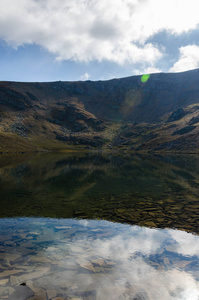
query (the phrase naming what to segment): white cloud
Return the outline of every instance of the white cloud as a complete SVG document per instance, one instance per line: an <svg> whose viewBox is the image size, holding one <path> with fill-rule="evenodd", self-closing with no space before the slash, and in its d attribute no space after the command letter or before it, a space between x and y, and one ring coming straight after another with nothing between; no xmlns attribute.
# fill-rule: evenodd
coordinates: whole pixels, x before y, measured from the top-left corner
<svg viewBox="0 0 199 300"><path fill-rule="evenodd" d="M78 226L75 236L70 239L64 237L64 233L56 233L56 246L52 235L51 239L52 243L50 247L43 249L42 256L50 258L56 251L55 245L59 252L58 254L59 262L63 268L69 265L69 270L65 271L62 275L57 277L56 284L63 278L85 291L92 287L96 292L96 299L126 299L171 300L198 300L199 294L198 283L195 274L195 270L184 271L182 267L176 267L180 261L185 262L189 256L188 263L195 260L195 255L198 256L199 242L199 237L192 234L177 230L165 229L164 230L119 224L105 221L82 221L76 220L76 225L80 224L91 229L100 230L92 235L92 231L78 231ZM89 273L85 274L78 274L77 269L77 264L89 267L91 260L100 259L103 261L113 263L111 271L108 273L100 272L96 274ZM162 252L166 244L173 247L173 252L168 255ZM51 285L52 278L52 274L47 277L45 273L45 284ZM154 259L158 261L161 268L158 269L151 264ZM53 260L57 261L57 256L53 256ZM66 220L65 225L72 225ZM178 258L177 254L184 255ZM46 233L49 238L49 231ZM39 282L42 283L42 277ZM165 263L166 267L162 268Z"/></svg>
<svg viewBox="0 0 199 300"><path fill-rule="evenodd" d="M81 80L84 80L82 81L87 80L91 77L90 76L87 72L85 73L81 76Z"/></svg>
<svg viewBox="0 0 199 300"><path fill-rule="evenodd" d="M158 73L162 71L158 68L153 67L149 67L145 69L143 73L146 74Z"/></svg>
<svg viewBox="0 0 199 300"><path fill-rule="evenodd" d="M174 34L178 34L195 28L199 22L198 11L199 5L198 0L169 0L165 1L155 0L73 0L0 0L0 38L5 40L11 45L15 47L26 44L37 44L56 56L56 60L66 60L71 59L77 61L107 60L121 64L128 63L141 63L146 64L145 68L155 68L156 63L162 56L161 51L156 45L145 43L148 38L154 34L162 30L167 30Z"/></svg>
<svg viewBox="0 0 199 300"><path fill-rule="evenodd" d="M170 230L170 234L172 238L172 239L176 241L175 246L175 252L186 256L199 256L199 237L196 235L191 234L184 231L174 230ZM191 248L190 246L191 244Z"/></svg>
<svg viewBox="0 0 199 300"><path fill-rule="evenodd" d="M147 68L142 68L133 70L133 74L135 75L150 74L155 73L159 73L162 71L158 68L152 67L145 67Z"/></svg>
<svg viewBox="0 0 199 300"><path fill-rule="evenodd" d="M187 45L189 46L181 47L180 50L180 55L179 59L173 66L170 70L172 72L179 72L188 70L196 68L199 68L199 46L193 45Z"/></svg>

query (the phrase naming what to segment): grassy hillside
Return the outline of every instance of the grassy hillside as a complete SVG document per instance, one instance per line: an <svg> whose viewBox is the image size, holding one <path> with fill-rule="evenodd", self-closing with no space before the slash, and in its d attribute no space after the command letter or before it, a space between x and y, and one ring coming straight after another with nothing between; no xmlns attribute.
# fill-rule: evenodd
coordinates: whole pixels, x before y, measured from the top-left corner
<svg viewBox="0 0 199 300"><path fill-rule="evenodd" d="M0 152L52 151L57 151L81 149L124 149L136 151L164 151L196 153L199 148L199 69L187 72L172 74L152 74L146 82L142 82L141 76L134 76L126 78L94 82L89 81L83 82L68 82L34 83L0 82Z"/></svg>

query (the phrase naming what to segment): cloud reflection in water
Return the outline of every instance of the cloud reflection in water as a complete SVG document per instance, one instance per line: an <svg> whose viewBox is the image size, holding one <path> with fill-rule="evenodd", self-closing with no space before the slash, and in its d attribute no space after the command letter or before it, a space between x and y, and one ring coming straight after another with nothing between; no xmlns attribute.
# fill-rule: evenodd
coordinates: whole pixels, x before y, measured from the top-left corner
<svg viewBox="0 0 199 300"><path fill-rule="evenodd" d="M104 221L95 221L68 219L45 219L23 218L21 219L1 219L0 224L4 231L2 236L10 235L11 230L15 230L11 238L16 244L12 248L4 238L2 241L0 258L4 261L9 255L18 253L22 256L11 265L16 268L18 262L22 266L31 266L35 268L30 274L25 273L17 275L19 280L26 278L27 284L36 286L45 290L53 289L57 291L58 296L63 295L70 297L79 297L85 299L94 299L98 300L105 299L169 300L199 300L199 272L197 271L199 263L199 236L177 230L165 229L152 229L144 227L126 225ZM39 270L44 272L39 277L31 278L31 274ZM23 236L23 240L19 241L19 235ZM3 248L6 253L3 258Z"/></svg>

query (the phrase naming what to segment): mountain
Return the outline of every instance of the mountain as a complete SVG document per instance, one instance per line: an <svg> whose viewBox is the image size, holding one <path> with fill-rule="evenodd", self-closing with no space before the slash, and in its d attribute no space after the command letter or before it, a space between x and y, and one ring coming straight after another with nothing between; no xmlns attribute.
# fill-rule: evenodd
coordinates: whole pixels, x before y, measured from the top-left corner
<svg viewBox="0 0 199 300"><path fill-rule="evenodd" d="M167 73L152 74L145 80L140 76L133 76L126 78L105 81L65 82L32 83L10 82L0 82L0 152L16 152L37 151L73 149L126 149L136 151L171 152L198 153L199 146L199 69L181 73Z"/></svg>

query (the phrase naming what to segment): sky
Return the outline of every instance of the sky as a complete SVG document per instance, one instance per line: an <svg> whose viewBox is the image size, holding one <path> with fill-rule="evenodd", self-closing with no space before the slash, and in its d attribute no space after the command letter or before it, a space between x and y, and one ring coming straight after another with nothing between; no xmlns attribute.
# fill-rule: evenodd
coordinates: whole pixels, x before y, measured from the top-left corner
<svg viewBox="0 0 199 300"><path fill-rule="evenodd" d="M0 0L0 80L17 81L48 81L105 80L135 75L147 74L163 72L180 72L199 68L199 0L193 0L73 0Z"/></svg>

